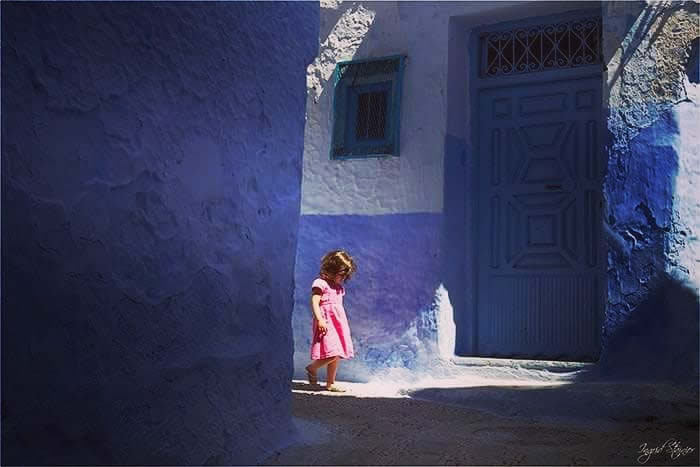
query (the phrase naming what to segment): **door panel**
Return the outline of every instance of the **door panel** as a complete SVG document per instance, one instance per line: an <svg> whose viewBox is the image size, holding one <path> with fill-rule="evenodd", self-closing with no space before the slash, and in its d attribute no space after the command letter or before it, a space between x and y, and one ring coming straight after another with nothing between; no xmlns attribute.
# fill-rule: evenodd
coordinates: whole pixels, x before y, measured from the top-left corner
<svg viewBox="0 0 700 467"><path fill-rule="evenodd" d="M600 144L601 79L589 78L503 88L482 89L479 93L479 115L478 240L477 245L479 297L477 306L476 345L477 355L556 359L589 360L597 358L600 338L601 282L602 261L600 247L602 170Z"/></svg>

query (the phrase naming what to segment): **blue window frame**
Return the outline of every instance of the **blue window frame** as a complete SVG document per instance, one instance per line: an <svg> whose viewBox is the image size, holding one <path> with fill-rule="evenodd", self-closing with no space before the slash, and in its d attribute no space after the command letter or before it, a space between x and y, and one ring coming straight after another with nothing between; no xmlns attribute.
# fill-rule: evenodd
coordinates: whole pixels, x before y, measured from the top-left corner
<svg viewBox="0 0 700 467"><path fill-rule="evenodd" d="M393 156L398 156L400 147L400 101L405 55L341 62L335 66L334 79L332 138L330 154L330 159L342 159Z"/></svg>

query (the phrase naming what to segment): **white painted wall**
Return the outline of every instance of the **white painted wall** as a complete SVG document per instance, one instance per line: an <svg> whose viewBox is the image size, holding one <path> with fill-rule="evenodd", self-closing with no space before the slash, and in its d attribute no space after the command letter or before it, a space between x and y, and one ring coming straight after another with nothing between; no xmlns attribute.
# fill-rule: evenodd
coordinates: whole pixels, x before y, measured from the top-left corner
<svg viewBox="0 0 700 467"><path fill-rule="evenodd" d="M318 56L307 72L308 100L303 173L301 214L363 214L367 215L420 212L438 213L443 211L443 174L444 144L448 126L448 25L452 17L466 38L470 27L532 16L593 7L595 2L356 2L321 1L320 47ZM388 56L406 53L408 60L404 76L401 109L401 155L397 157L332 161L329 156L332 128L332 73L338 61ZM468 137L468 95L458 97L464 102L454 106L461 116L450 123L450 133ZM458 77L465 92L468 87L466 68ZM457 40L456 45L466 47L466 42Z"/></svg>
<svg viewBox="0 0 700 467"><path fill-rule="evenodd" d="M470 320L465 310L471 309L475 283L471 268L472 239L470 226L477 220L471 217L471 157L468 113L469 66L467 41L472 27L533 16L540 16L596 7L596 2L321 2L319 54L307 70L307 106L300 229L295 270L295 307L293 323L295 339L295 368L302 379L308 359L310 332L309 288L323 253L332 248L346 248L358 261L359 270L349 287L346 306L357 356L340 366L339 378L363 380L380 369L400 367L430 372L436 369L435 358L446 359L455 351L455 341L468 348L465 334L470 332ZM401 155L397 157L331 161L329 156L332 122L332 75L337 61L406 54L407 58L401 105Z"/></svg>
<svg viewBox="0 0 700 467"><path fill-rule="evenodd" d="M303 284L322 248L351 246L361 260L356 288L364 293L352 303L358 340L371 334L390 313L376 305L383 287L401 285L406 293L425 295L435 284L444 284L453 308L459 343L472 325L465 310L472 310L476 283L472 273L473 240L470 227L480 220L471 213L473 154L470 116L469 39L475 27L599 7L601 2L321 2L321 7L319 55L307 72L308 96L302 188L301 225L305 227L299 243L296 277ZM665 12L665 2L602 2L604 55L607 71L601 70L603 103L611 142L608 182L603 191L608 204L615 206L616 225L606 227L607 248L614 250L619 242L623 254L630 249L624 235L628 226L648 231L650 253L628 255L633 267L620 263L612 266L622 272L618 283L609 279L605 328L612 330L643 296L639 280L668 265L688 270L691 278L696 278L693 228L697 223L692 194L692 161L698 156L692 145L698 136L691 127L697 111L694 102L678 105L680 165L675 205L690 240L673 235L678 254L655 256L666 234L648 226L639 204L656 206L658 199L647 195L643 185L618 170L650 159L644 147L635 155L625 148L642 129L654 126L661 115L685 97L664 92L681 89L680 57L685 39L690 38L688 13ZM401 155L397 157L331 161L329 155L332 115L332 73L338 61L373 58L404 53L409 58L404 77L401 107ZM407 322L421 316L421 307L405 301L399 316ZM400 263L400 281L387 282L385 272ZM663 85L662 97L649 96L652 82ZM629 290L640 291L635 301L630 300ZM398 331L392 337L394 344L402 340ZM417 271L431 271L424 277L418 277ZM427 308L426 299L413 300ZM647 274L647 264L656 265Z"/></svg>

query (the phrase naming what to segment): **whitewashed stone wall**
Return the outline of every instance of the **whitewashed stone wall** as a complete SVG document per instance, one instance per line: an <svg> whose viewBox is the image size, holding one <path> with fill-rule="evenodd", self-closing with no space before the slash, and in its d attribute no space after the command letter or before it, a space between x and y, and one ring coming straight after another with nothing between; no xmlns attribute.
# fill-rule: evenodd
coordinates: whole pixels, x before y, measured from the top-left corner
<svg viewBox="0 0 700 467"><path fill-rule="evenodd" d="M357 260L359 268L356 278L347 285L346 305L357 351L355 359L340 364L340 378L368 379L379 368L406 368L414 372L433 366L435 359L449 357L446 347L460 341L458 322L462 311L469 306L474 282L468 264L470 242L470 174L467 61L467 39L471 27L515 19L528 15L542 15L592 7L588 2L321 2L321 20L318 57L308 69L307 122L305 132L304 171L302 182L302 212L297 253L294 324L295 336L295 368L299 377L304 377L303 368L309 357L311 314L309 307L310 285L323 252L335 248L346 248ZM407 54L401 105L401 155L397 157L332 161L329 156L332 115L332 73L337 61L394 55Z"/></svg>
<svg viewBox="0 0 700 467"><path fill-rule="evenodd" d="M652 281L673 272L678 288L686 278L697 282L697 192L692 181L697 171L696 88L684 78L685 52L697 33L696 2L345 2L321 2L321 27L319 55L307 72L308 95L299 244L297 252L294 325L297 375L307 360L310 331L309 288L322 254L330 248L346 248L358 258L359 270L354 282L348 284L347 306L357 350L356 359L341 365L341 377L367 379L377 368L398 367L414 371L439 354L434 342L455 342L459 350L462 311L472 306L474 279L471 275L471 226L474 222L469 184L473 163L469 114L468 45L472 27L602 6L604 57L608 70L601 76L609 137L609 165L603 196L606 200L605 243L609 250L608 299L603 329L604 347L634 312L646 330L654 326L639 305L654 298ZM407 54L408 58L402 98L400 158L330 161L332 71L337 61ZM604 359L610 373L629 365L629 355L614 364ZM682 338L676 353L698 348ZM680 321L691 325L695 315L686 311ZM693 291L683 299L693 306ZM447 309L454 322L444 323Z"/></svg>

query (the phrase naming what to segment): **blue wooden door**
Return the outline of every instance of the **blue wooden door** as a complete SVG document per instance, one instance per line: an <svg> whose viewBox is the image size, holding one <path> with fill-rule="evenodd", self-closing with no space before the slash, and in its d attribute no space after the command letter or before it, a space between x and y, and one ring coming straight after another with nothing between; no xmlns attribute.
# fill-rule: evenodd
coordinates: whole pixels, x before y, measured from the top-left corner
<svg viewBox="0 0 700 467"><path fill-rule="evenodd" d="M599 352L602 305L601 206L602 169L600 131L601 82L599 78L587 78L479 90L478 197L478 225L477 256L478 292L475 345L477 355L583 361L597 359Z"/></svg>

